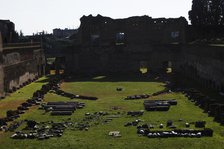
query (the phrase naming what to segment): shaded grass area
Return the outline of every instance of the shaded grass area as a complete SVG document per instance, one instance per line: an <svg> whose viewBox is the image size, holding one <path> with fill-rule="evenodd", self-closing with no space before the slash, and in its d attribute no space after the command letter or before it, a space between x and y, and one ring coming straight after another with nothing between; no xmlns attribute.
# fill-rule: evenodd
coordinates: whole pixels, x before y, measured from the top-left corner
<svg viewBox="0 0 224 149"><path fill-rule="evenodd" d="M178 106L172 106L168 112L145 112L143 116L139 117L130 117L125 114L118 118L107 124L94 126L89 128L89 131L82 131L66 130L64 134L61 138L52 138L48 140L41 141L37 140L14 140L10 139L11 131L0 135L0 148L44 148L60 148L101 149L143 149L148 148L159 149L164 148L168 149L181 148L191 148L216 149L223 148L224 143L223 139L224 127L213 121L213 118L207 116L207 114L202 112L204 111L197 107L192 103L181 93L173 93L169 94L166 94L151 98L154 99L168 99L173 98L178 100ZM133 83L130 78L125 81L121 81L121 78L111 82L112 78L99 77L94 81L90 78L86 81L80 81L80 79L75 80L63 83L61 86L64 91L76 94L80 94L90 96L95 96L99 98L97 101L90 101L75 99L71 100L73 101L77 101L86 103L86 108L75 111L72 116L51 116L43 111L36 109L39 107L34 107L27 112L26 114L22 115L20 119L32 119L38 121L46 121L50 120L57 121L63 121L70 117L74 123L81 120L86 112L90 112L105 111L114 114L118 112L122 113L133 110L140 110L144 109L143 104L143 100L135 100L131 101L123 100L126 96L130 95L147 93L150 94L164 89L164 84L160 82L152 82L144 77L144 80L135 78ZM136 132L136 127L131 126L129 127L124 127L124 123L136 120L136 119L140 119L144 120L144 123L150 123L157 126L161 123L166 124L166 120L173 120L174 124L179 128L183 128L185 122L191 122L199 120L205 120L207 123L207 127L214 129L214 137L194 138L175 138L151 139L142 136L138 136ZM44 101L71 101L70 99L49 93L45 97ZM109 131L114 131L116 130L120 131L122 136L121 138L113 138L107 135ZM122 87L124 90L120 92L115 91L117 87ZM117 110L113 110L114 105L115 106L120 108ZM27 93L24 97L29 96L29 92L25 92ZM38 86L41 84L34 84L34 86ZM177 121L183 118L182 122ZM102 81L96 81L101 79L105 79ZM14 98L13 94L10 98Z"/></svg>
<svg viewBox="0 0 224 149"><path fill-rule="evenodd" d="M154 81L158 82L158 75L156 74L142 74L138 73L128 74L112 73L114 74L110 74L94 75L78 75L71 77L69 77L64 81L69 82L154 82Z"/></svg>

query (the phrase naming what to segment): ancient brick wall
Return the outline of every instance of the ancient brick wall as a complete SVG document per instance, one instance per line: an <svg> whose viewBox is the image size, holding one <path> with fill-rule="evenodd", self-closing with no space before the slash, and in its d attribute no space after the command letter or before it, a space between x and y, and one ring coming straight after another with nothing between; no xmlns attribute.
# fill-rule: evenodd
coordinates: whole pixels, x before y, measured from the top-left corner
<svg viewBox="0 0 224 149"><path fill-rule="evenodd" d="M13 47L4 51L3 52L3 58L4 72L5 76L4 79L4 83L5 91L9 91L15 88L19 88L23 86L28 80L32 80L36 77L43 75L44 71L45 61L43 51L44 50L40 49L40 44L39 46L35 45L36 46L32 48L28 46L28 48L22 47L23 48L19 48L17 47L16 49Z"/></svg>
<svg viewBox="0 0 224 149"><path fill-rule="evenodd" d="M139 72L140 66L142 62L147 63L147 66L150 71L160 71L163 67L164 62L172 61L173 65L173 69L178 69L181 59L180 55L181 55L182 50L180 45L167 45L169 44L161 45L154 45L148 44L140 45L136 45L130 44L132 45L127 45L123 47L118 46L106 47L90 48L86 48L81 51L70 54L66 56L67 67L66 68L68 72L70 71L78 73L96 73L103 72L101 73L120 72Z"/></svg>
<svg viewBox="0 0 224 149"><path fill-rule="evenodd" d="M17 39L18 35L15 31L15 27L14 23L8 20L0 20L0 98L5 96L5 92L10 92L19 88L25 85L32 80L33 80L39 76L44 75L45 71L45 57L40 43L28 42L30 43L14 43Z"/></svg>
<svg viewBox="0 0 224 149"><path fill-rule="evenodd" d="M4 96L4 77L3 62L3 56L2 58L3 53L2 55L3 50L2 37L0 32L0 97Z"/></svg>
<svg viewBox="0 0 224 149"><path fill-rule="evenodd" d="M66 56L67 66L67 71L86 72L84 73L95 72L138 72L141 62L147 63L150 70L162 69L164 61L179 61L178 55L181 49L178 45L185 43L185 28L187 23L185 18L168 19L162 18L154 19L148 16L132 17L125 19L112 19L108 17L103 17L99 15L95 17L91 16L83 16L81 19L81 25L79 29L74 43L79 48L74 47ZM176 43L176 45L171 45L171 43ZM179 63L175 63L174 68Z"/></svg>
<svg viewBox="0 0 224 149"><path fill-rule="evenodd" d="M80 41L74 43L74 48L66 56L66 72L83 73L107 73L114 72L118 73L123 72L128 73L139 72L140 67L144 63L150 71L164 71L164 65L170 65L173 71L183 74L193 79L198 81L206 86L215 88L219 90L224 89L224 47L215 45L190 45L185 43L185 37L186 23L184 18L170 19L153 19L147 16L113 20L111 18L99 16L95 17L89 16L85 16L81 18L81 25L75 41ZM124 44L118 45L116 44L117 33L121 33L122 37L124 32Z"/></svg>
<svg viewBox="0 0 224 149"><path fill-rule="evenodd" d="M26 82L29 80L34 80L34 78L38 76L38 72L36 63L31 60L28 61L26 61L15 64L9 65L5 67L4 68L4 75L5 73L4 83L5 91L9 92L11 90L14 88L19 88L25 85L22 84Z"/></svg>
<svg viewBox="0 0 224 149"><path fill-rule="evenodd" d="M192 78L197 81L201 82L203 84L207 87L211 87L219 90L223 90L224 88L224 59L224 47L219 45L188 45L183 47L183 58L181 70L183 74L187 75L187 76Z"/></svg>
<svg viewBox="0 0 224 149"><path fill-rule="evenodd" d="M0 96L4 96L5 91L6 92L11 92L25 85L41 75L44 75L45 63L45 57L40 43L24 43L20 44L20 43L16 44L14 43L12 44L5 44L1 46L0 57L1 55L0 72L0 84L1 88L0 92Z"/></svg>
<svg viewBox="0 0 224 149"><path fill-rule="evenodd" d="M18 36L18 35L15 31L15 27L14 23L9 20L0 20L0 31L2 35L2 39L3 43L8 43L15 42L17 40Z"/></svg>
<svg viewBox="0 0 224 149"><path fill-rule="evenodd" d="M79 29L79 36L82 45L90 46L94 40L98 40L100 46L110 45L114 45L116 41L117 36L120 32L124 34L125 42L128 44L146 44L150 43L165 44L174 42L183 43L185 42L185 29L187 26L187 22L185 18L168 19L162 18L154 19L150 17L146 16L138 17L132 17L125 19L112 19L107 17L103 17L99 15L95 17L91 16L83 16L81 19L81 25Z"/></svg>

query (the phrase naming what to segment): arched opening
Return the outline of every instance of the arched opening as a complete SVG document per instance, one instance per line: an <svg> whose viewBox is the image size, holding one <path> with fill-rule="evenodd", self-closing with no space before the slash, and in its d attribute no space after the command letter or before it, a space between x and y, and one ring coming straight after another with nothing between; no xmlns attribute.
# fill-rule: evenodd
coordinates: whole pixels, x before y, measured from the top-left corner
<svg viewBox="0 0 224 149"><path fill-rule="evenodd" d="M96 34L92 35L91 36L91 44L93 47L97 47L100 46L100 35Z"/></svg>
<svg viewBox="0 0 224 149"><path fill-rule="evenodd" d="M143 74L145 74L149 72L148 67L148 62L146 61L142 61L141 60L140 65L139 71Z"/></svg>
<svg viewBox="0 0 224 149"><path fill-rule="evenodd" d="M47 74L51 74L51 75L55 74L55 59L57 58L53 57L49 57L51 58L47 58L46 61L46 72Z"/></svg>
<svg viewBox="0 0 224 149"><path fill-rule="evenodd" d="M121 32L120 32L116 34L115 46L116 44L117 46L120 45L125 45L126 41L126 37L125 33Z"/></svg>
<svg viewBox="0 0 224 149"><path fill-rule="evenodd" d="M8 42L7 37L6 39L5 37L3 41L6 45Z"/></svg>
<svg viewBox="0 0 224 149"><path fill-rule="evenodd" d="M45 73L47 73L51 75L59 74L63 74L65 70L65 63L66 65L65 61L65 57L50 57L52 58L47 58L46 72ZM46 66L42 65L40 66L43 68ZM43 73L45 72L41 72Z"/></svg>
<svg viewBox="0 0 224 149"><path fill-rule="evenodd" d="M59 74L64 74L65 68L65 63L66 65L65 61L65 57L56 57L55 62L55 71L57 72L54 72L58 75Z"/></svg>
<svg viewBox="0 0 224 149"><path fill-rule="evenodd" d="M168 74L173 72L172 63L171 61L164 61L163 64L163 72L164 70L166 74L167 73Z"/></svg>

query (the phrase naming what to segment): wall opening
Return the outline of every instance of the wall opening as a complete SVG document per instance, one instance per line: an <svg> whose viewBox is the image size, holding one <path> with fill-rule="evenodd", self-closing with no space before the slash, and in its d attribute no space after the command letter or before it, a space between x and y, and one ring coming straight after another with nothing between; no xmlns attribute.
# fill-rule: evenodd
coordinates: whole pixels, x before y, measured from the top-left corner
<svg viewBox="0 0 224 149"><path fill-rule="evenodd" d="M173 72L172 63L171 61L164 61L163 64L163 72L164 70L166 74L167 73L168 74Z"/></svg>
<svg viewBox="0 0 224 149"><path fill-rule="evenodd" d="M125 40L126 36L125 38L125 33L121 32L120 32L116 34L116 38L115 45L125 45L126 39Z"/></svg>
<svg viewBox="0 0 224 149"><path fill-rule="evenodd" d="M7 38L4 38L4 43L7 44L8 42Z"/></svg>
<svg viewBox="0 0 224 149"><path fill-rule="evenodd" d="M180 33L179 31L175 31L171 32L171 37L174 38L174 39L179 37Z"/></svg>
<svg viewBox="0 0 224 149"><path fill-rule="evenodd" d="M91 36L91 45L95 47L99 46L100 44L100 35L96 34L92 35Z"/></svg>
<svg viewBox="0 0 224 149"><path fill-rule="evenodd" d="M65 69L65 66L66 62L65 57L56 57L55 62L55 68L56 74L63 74Z"/></svg>
<svg viewBox="0 0 224 149"><path fill-rule="evenodd" d="M47 58L46 61L46 70L47 74L52 74L50 75L55 74L55 59L57 58L54 57L50 57L52 58Z"/></svg>
<svg viewBox="0 0 224 149"><path fill-rule="evenodd" d="M47 67L46 69L47 73L51 74L52 75L59 74L63 74L65 69L65 63L66 65L65 57L53 57L51 58L47 58L47 64L46 68ZM43 64L42 66L41 64L41 68L44 68ZM44 73L43 71L42 73Z"/></svg>
<svg viewBox="0 0 224 149"><path fill-rule="evenodd" d="M139 71L143 74L145 74L149 72L148 67L148 62L146 61L142 61L141 60L140 65Z"/></svg>

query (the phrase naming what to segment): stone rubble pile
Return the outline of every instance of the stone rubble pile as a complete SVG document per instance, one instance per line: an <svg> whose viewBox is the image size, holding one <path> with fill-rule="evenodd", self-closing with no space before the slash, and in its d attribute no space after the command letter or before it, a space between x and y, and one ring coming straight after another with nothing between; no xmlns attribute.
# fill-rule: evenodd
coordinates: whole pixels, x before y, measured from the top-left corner
<svg viewBox="0 0 224 149"><path fill-rule="evenodd" d="M73 123L68 121L66 122L62 122L58 123L51 121L47 122L43 122L37 123L36 121L30 120L26 120L27 123L26 128L25 127L22 131L18 131L14 133L11 137L13 139L36 139L41 140L48 139L52 137L61 137L66 128L69 128L73 126Z"/></svg>
<svg viewBox="0 0 224 149"><path fill-rule="evenodd" d="M127 100L132 100L141 99L145 99L150 97L150 95L146 94L142 94L140 95L136 95L128 96L124 99Z"/></svg>

